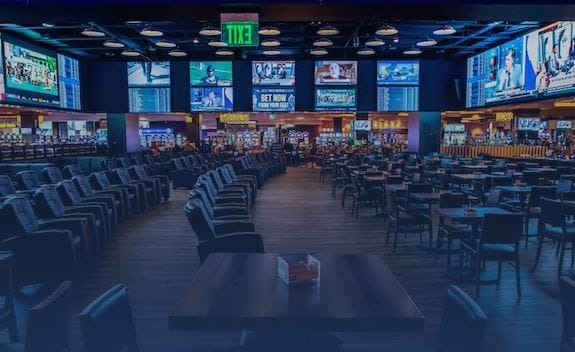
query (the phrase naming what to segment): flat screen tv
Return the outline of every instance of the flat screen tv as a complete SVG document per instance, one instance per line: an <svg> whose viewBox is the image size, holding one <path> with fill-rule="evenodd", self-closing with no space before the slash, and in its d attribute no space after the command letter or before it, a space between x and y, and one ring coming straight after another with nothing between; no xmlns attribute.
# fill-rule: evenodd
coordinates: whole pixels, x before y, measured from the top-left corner
<svg viewBox="0 0 575 352"><path fill-rule="evenodd" d="M316 90L315 111L356 111L356 92L355 88L341 89L335 89L317 88Z"/></svg>
<svg viewBox="0 0 575 352"><path fill-rule="evenodd" d="M408 61L377 61L377 85L419 85L419 62L414 60L410 60Z"/></svg>
<svg viewBox="0 0 575 352"><path fill-rule="evenodd" d="M357 61L345 61L339 60L335 61L329 60L324 61L316 61L315 66L315 85L357 85Z"/></svg>
<svg viewBox="0 0 575 352"><path fill-rule="evenodd" d="M134 86L170 86L170 61L160 62L142 61L140 62L128 62L127 66L128 74L128 85L133 87Z"/></svg>
<svg viewBox="0 0 575 352"><path fill-rule="evenodd" d="M519 117L518 119L517 126L518 130L529 131L537 131L540 129L541 123L541 119L539 118L523 117Z"/></svg>
<svg viewBox="0 0 575 352"><path fill-rule="evenodd" d="M233 111L233 88L229 87L191 87L191 111Z"/></svg>
<svg viewBox="0 0 575 352"><path fill-rule="evenodd" d="M190 63L190 81L192 86L232 86L233 82L233 76L232 61L194 61Z"/></svg>
<svg viewBox="0 0 575 352"><path fill-rule="evenodd" d="M371 120L354 120L353 123L353 129L356 131L371 131L372 127L371 122Z"/></svg>
<svg viewBox="0 0 575 352"><path fill-rule="evenodd" d="M571 129L572 127L572 121L570 120L558 120L556 123L556 128L559 129Z"/></svg>
<svg viewBox="0 0 575 352"><path fill-rule="evenodd" d="M295 61L252 61L252 84L258 86L295 86Z"/></svg>
<svg viewBox="0 0 575 352"><path fill-rule="evenodd" d="M254 88L252 97L253 101L253 111L295 111L295 90L292 88Z"/></svg>

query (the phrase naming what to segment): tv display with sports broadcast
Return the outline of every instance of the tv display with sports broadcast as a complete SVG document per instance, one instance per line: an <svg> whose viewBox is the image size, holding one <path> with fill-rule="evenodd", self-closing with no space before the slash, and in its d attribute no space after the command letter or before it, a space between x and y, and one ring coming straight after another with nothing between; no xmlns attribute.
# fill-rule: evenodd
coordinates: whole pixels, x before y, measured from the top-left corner
<svg viewBox="0 0 575 352"><path fill-rule="evenodd" d="M192 61L190 64L190 81L192 86L232 86L233 82L233 76L232 61Z"/></svg>
<svg viewBox="0 0 575 352"><path fill-rule="evenodd" d="M337 61L316 61L315 66L315 85L357 85L357 61L345 61L339 60Z"/></svg>
<svg viewBox="0 0 575 352"><path fill-rule="evenodd" d="M295 61L252 61L252 84L262 86L295 86Z"/></svg>

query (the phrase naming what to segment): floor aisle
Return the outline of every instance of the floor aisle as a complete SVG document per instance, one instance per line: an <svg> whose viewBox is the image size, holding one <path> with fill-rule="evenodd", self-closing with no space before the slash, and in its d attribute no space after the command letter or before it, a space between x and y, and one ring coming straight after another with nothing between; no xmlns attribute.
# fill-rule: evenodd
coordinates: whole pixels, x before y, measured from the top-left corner
<svg viewBox="0 0 575 352"><path fill-rule="evenodd" d="M385 220L373 217L373 208L360 214L359 220L351 217L349 204L342 210L340 192L335 200L331 198L329 184L318 183L318 169L288 169L288 174L269 180L260 191L253 215L256 228L263 236L267 252L313 251L347 253L380 253L426 317L425 334L344 334L344 351L411 351L432 350L435 344L440 316L447 287L451 282L445 275L445 256L434 262L433 255L418 249L419 234L409 234L407 239L400 238L396 254L384 246L385 232ZM72 351L82 351L82 342L77 315L82 308L104 290L119 282L126 284L130 295L141 351L230 351L239 341L239 333L193 333L168 331L167 320L170 311L198 269L198 259L194 247L195 237L183 213L187 191L174 191L171 200L158 206L153 210L124 222L119 229L120 236L104 251L97 263L74 288L71 327ZM521 250L523 300L517 302L513 269L505 264L501 286L483 286L479 302L489 318L484 351L557 351L560 332L560 309L556 276L556 260L550 246L543 254L541 263L535 275L529 272L535 252L535 243L531 242L529 250ZM469 293L473 292L473 286L465 284L463 288ZM488 267L486 276L493 272Z"/></svg>

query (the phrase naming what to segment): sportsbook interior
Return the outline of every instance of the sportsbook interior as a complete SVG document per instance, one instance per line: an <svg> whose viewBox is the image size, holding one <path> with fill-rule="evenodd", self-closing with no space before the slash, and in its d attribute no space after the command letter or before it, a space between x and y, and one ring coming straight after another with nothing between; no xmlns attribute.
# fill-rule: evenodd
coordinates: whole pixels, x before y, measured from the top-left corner
<svg viewBox="0 0 575 352"><path fill-rule="evenodd" d="M170 0L0 0L0 283L0 351L53 352L223 351L308 352L432 351L445 352L514 351L575 351L575 66L575 3L559 0L542 3L532 0L355 1L329 0L271 3L265 2Z"/></svg>

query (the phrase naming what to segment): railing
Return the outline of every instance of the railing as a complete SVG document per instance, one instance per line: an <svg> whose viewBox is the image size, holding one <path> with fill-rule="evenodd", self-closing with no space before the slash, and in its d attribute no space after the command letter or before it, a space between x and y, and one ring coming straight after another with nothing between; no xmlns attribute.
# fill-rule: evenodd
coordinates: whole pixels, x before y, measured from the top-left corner
<svg viewBox="0 0 575 352"><path fill-rule="evenodd" d="M482 153L492 155L490 156L506 158L519 157L524 155L528 155L533 158L540 157L545 157L547 151L547 147L541 146L525 146L521 145L511 146L506 146L488 145L484 146L480 145L450 146L440 145L440 151L441 153L453 155L462 155L465 157L474 157Z"/></svg>
<svg viewBox="0 0 575 352"><path fill-rule="evenodd" d="M56 157L78 155L86 155L97 154L101 151L99 146L95 144L56 144L52 145L20 145L0 146L0 162L25 160L42 159L47 159Z"/></svg>

